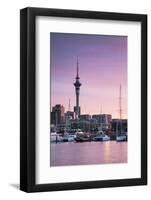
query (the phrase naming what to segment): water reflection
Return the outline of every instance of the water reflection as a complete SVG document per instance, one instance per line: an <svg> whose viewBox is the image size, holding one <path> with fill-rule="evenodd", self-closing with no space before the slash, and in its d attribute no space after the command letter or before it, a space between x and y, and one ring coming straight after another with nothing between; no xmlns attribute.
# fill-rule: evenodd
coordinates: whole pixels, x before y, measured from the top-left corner
<svg viewBox="0 0 151 200"><path fill-rule="evenodd" d="M127 142L120 142L112 141L108 141L106 142L90 142L78 143L72 142L66 143L51 143L50 148L50 166L54 166L79 165L98 164L117 163L126 163L127 161Z"/></svg>

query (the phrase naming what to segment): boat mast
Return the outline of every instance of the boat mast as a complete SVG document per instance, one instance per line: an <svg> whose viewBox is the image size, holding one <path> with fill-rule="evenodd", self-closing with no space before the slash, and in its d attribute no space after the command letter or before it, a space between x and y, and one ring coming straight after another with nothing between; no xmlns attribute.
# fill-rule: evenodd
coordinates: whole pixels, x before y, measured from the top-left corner
<svg viewBox="0 0 151 200"><path fill-rule="evenodd" d="M120 85L119 98L119 119L117 119L116 128L116 135L121 134L122 130L122 112L121 99L121 83Z"/></svg>
<svg viewBox="0 0 151 200"><path fill-rule="evenodd" d="M121 101L121 85L120 83L120 88L119 101L119 108L120 120L120 122L122 118L122 114Z"/></svg>
<svg viewBox="0 0 151 200"><path fill-rule="evenodd" d="M122 133L122 111L121 98L122 98L121 95L121 88L122 90L121 85L120 83L120 88L119 101L119 108L120 122L120 133Z"/></svg>
<svg viewBox="0 0 151 200"><path fill-rule="evenodd" d="M100 126L102 132L102 122L103 124L102 119L102 105L101 103L100 115L100 120L101 118L100 122L101 128Z"/></svg>

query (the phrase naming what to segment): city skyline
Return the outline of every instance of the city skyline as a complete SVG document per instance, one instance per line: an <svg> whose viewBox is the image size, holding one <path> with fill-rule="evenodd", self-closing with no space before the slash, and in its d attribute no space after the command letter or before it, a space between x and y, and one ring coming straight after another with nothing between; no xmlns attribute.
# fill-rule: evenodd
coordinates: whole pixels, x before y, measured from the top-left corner
<svg viewBox="0 0 151 200"><path fill-rule="evenodd" d="M80 91L80 100L81 114L90 114L90 115L103 113L110 114L115 118L119 118L118 104L119 106L119 91L120 83L122 86L122 106L123 110L122 117L127 119L127 37L125 36L94 35L77 34L57 33L51 33L51 54L50 58L51 64L51 107L55 106L56 104L60 104L64 106L66 111L68 111L68 104L70 98L70 107L73 112L73 108L76 104L75 89L73 84L75 80L76 74L77 55L79 62L79 72L80 80L82 84Z"/></svg>

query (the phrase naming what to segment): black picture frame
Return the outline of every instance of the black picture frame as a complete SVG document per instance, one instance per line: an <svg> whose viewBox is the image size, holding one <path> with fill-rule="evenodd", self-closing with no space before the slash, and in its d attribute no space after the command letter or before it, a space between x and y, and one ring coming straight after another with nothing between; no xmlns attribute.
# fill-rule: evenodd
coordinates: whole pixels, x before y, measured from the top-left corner
<svg viewBox="0 0 151 200"><path fill-rule="evenodd" d="M87 189L94 188L117 187L126 186L143 185L147 185L147 15L141 14L128 14L122 13L100 12L77 10L52 9L44 8L35 8L29 7L21 10L20 13L20 190L27 192L34 192L53 191L64 190ZM137 178L114 180L106 180L78 182L63 183L41 184L36 184L35 180L36 178L36 167L35 156L36 152L35 148L36 144L35 140L36 134L35 124L36 98L35 90L36 86L35 82L36 78L35 71L36 73L35 56L36 58L35 51L35 20L37 16L51 16L58 17L75 18L92 19L115 20L137 22L141 22L141 156L141 178Z"/></svg>

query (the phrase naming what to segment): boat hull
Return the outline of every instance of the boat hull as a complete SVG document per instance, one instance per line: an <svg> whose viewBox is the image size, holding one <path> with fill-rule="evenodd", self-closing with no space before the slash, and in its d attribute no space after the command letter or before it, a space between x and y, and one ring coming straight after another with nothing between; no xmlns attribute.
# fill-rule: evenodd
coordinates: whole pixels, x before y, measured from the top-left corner
<svg viewBox="0 0 151 200"><path fill-rule="evenodd" d="M108 137L102 137L98 138L100 137L96 138L98 137L94 138L94 141L109 141L111 139Z"/></svg>
<svg viewBox="0 0 151 200"><path fill-rule="evenodd" d="M63 141L66 142L71 142L75 141L75 138L73 137L65 137L67 138L63 137Z"/></svg>
<svg viewBox="0 0 151 200"><path fill-rule="evenodd" d="M78 137L74 139L76 140L74 141L79 142L87 142L92 140L89 138L80 138Z"/></svg>
<svg viewBox="0 0 151 200"><path fill-rule="evenodd" d="M54 136L51 136L50 141L53 142L62 142L63 140L63 138L62 137L57 135L56 136L52 135Z"/></svg>
<svg viewBox="0 0 151 200"><path fill-rule="evenodd" d="M127 136L125 135L120 135L122 136L117 136L116 139L117 142L122 142L127 141Z"/></svg>

